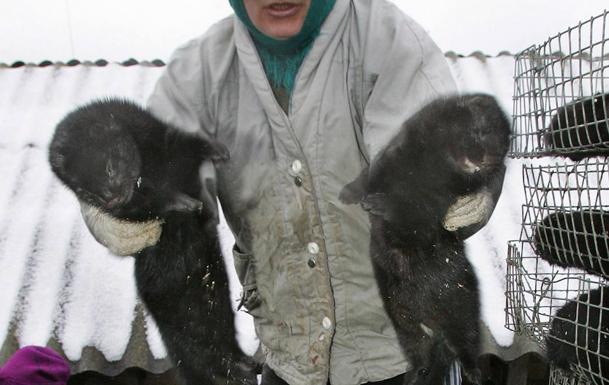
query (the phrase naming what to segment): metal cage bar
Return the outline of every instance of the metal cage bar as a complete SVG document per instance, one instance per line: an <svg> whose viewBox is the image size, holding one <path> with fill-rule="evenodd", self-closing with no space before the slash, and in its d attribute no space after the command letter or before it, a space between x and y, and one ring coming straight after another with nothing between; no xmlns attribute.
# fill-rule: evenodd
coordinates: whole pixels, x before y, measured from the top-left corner
<svg viewBox="0 0 609 385"><path fill-rule="evenodd" d="M554 385L586 385L590 384L590 380L577 371L565 371L552 365L550 369L549 382Z"/></svg>
<svg viewBox="0 0 609 385"><path fill-rule="evenodd" d="M603 13L566 30L551 38L539 46L531 46L516 56L513 110L513 122L514 132L510 155L514 157L534 157L548 155L564 155L576 160L589 155L609 155L609 26L607 26L608 12Z"/></svg>
<svg viewBox="0 0 609 385"><path fill-rule="evenodd" d="M513 241L509 243L506 299L507 318L505 327L520 334L526 335L537 341L546 351L550 359L560 362L562 367L553 367L550 384L598 384L609 385L609 295L609 287L605 279L571 268L566 269L547 263L538 257L529 243L525 241Z"/></svg>
<svg viewBox="0 0 609 385"><path fill-rule="evenodd" d="M523 166L523 183L525 202L522 208L522 229L519 241L511 241L508 246L506 282L506 328L530 336L544 347L552 364L550 384L609 384L609 160L609 71L609 40L608 11L604 12L562 32L538 46L532 46L516 56L513 107L513 129L510 156L535 158L546 156L559 157L553 162L532 159Z"/></svg>
<svg viewBox="0 0 609 385"><path fill-rule="evenodd" d="M520 240L509 243L506 283L506 326L510 329L529 336L547 348L549 359L562 362L562 370L555 373L555 377L564 376L562 384L575 379L568 377L579 373L579 381L609 385L609 204L609 165L605 158L590 158L577 162L528 162L523 165L522 181L526 200L522 208L522 228Z"/></svg>
<svg viewBox="0 0 609 385"><path fill-rule="evenodd" d="M546 166L523 165L523 183L525 194L525 204L522 209L523 227L521 238L529 242L538 256L560 266L573 266L602 277L609 277L609 166L604 159L592 158L573 164L562 164Z"/></svg>
<svg viewBox="0 0 609 385"><path fill-rule="evenodd" d="M507 285L506 295L508 306L507 327L511 330L528 335L542 344L548 334L553 316L565 303L582 293L598 287L600 283L605 282L601 278L588 275L576 269L564 269L557 266L553 266L538 258L528 243L520 241L513 241L509 243Z"/></svg>

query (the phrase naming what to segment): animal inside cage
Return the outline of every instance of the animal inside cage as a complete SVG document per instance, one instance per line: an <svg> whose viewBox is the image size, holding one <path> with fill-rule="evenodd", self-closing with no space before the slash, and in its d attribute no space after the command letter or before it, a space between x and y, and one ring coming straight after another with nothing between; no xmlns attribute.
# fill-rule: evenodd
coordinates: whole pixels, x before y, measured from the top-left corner
<svg viewBox="0 0 609 385"><path fill-rule="evenodd" d="M523 170L523 182L525 193L525 204L523 208L523 239L528 241L537 255L550 263L563 267L577 267L589 273L609 279L609 165L604 158L590 158L581 162L550 165L524 165Z"/></svg>
<svg viewBox="0 0 609 385"><path fill-rule="evenodd" d="M555 377L565 376L564 383L586 383L609 384L609 285L609 245L609 165L605 158L588 158L579 162L531 161L523 166L523 183L525 198L522 215L523 223L520 241L511 243L508 258L507 291L508 328L531 336L547 348L548 357L555 367L552 372Z"/></svg>
<svg viewBox="0 0 609 385"><path fill-rule="evenodd" d="M609 13L605 12L577 25L549 39L541 46L533 46L516 56L515 67L513 118L514 131L511 156L516 157L532 157L548 155L566 156L574 160L580 160L588 156L609 155L609 27L608 23Z"/></svg>
<svg viewBox="0 0 609 385"><path fill-rule="evenodd" d="M537 257L532 247L525 241L514 241L509 244L507 283L507 318L506 326L511 330L532 337L544 347L552 364L551 384L609 384L609 286L606 280L573 268L563 268L556 265L551 265Z"/></svg>

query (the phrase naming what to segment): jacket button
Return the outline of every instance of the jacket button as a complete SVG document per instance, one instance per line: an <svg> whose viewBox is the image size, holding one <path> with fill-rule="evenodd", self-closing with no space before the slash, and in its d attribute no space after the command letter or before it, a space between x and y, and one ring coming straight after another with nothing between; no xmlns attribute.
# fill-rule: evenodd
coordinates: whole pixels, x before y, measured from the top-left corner
<svg viewBox="0 0 609 385"><path fill-rule="evenodd" d="M325 329L329 330L332 326L332 322L328 317L324 317L322 321L322 325Z"/></svg>
<svg viewBox="0 0 609 385"><path fill-rule="evenodd" d="M299 187L302 186L303 182L302 178L300 176L296 176L294 179L294 181L295 185Z"/></svg>
<svg viewBox="0 0 609 385"><path fill-rule="evenodd" d="M310 242L307 246L307 249L310 254L318 254L320 250L318 244L314 242Z"/></svg>
<svg viewBox="0 0 609 385"><path fill-rule="evenodd" d="M302 170L302 163L298 160L294 160L291 165L291 170L295 173L297 174L298 173Z"/></svg>
<svg viewBox="0 0 609 385"><path fill-rule="evenodd" d="M314 258L310 258L307 263L310 268L314 268L316 266L316 262Z"/></svg>

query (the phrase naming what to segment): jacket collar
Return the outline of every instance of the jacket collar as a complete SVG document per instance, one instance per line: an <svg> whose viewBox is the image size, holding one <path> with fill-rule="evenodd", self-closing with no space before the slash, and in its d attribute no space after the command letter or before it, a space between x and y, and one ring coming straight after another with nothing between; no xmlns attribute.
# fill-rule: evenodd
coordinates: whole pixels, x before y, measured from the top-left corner
<svg viewBox="0 0 609 385"><path fill-rule="evenodd" d="M238 17L234 14L234 37L238 58L264 107L273 123L288 123L285 114L275 99L270 85L265 74L260 58L246 26ZM308 54L303 61L297 74L292 97L292 103L298 106L303 93L298 90L307 90L310 83L323 56L341 34L340 30L344 27L350 0L336 0L334 7L322 25L319 34L315 40Z"/></svg>

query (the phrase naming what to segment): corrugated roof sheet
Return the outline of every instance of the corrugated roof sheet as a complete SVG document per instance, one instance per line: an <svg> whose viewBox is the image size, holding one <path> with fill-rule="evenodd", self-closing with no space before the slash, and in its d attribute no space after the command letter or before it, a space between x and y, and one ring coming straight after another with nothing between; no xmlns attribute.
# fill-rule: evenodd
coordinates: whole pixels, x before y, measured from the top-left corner
<svg viewBox="0 0 609 385"><path fill-rule="evenodd" d="M158 348L158 335L148 331L141 305L137 302L132 274L133 262L128 258L114 258L93 240L84 226L74 197L51 174L47 160L47 147L56 124L66 112L75 106L95 97L121 95L143 102L163 68L142 65L126 66L110 64L102 67L82 65L5 68L0 70L0 192L0 304L0 339L3 343L0 358L2 362L18 345L48 344L60 349L73 363L73 372L94 369L112 375L132 366L140 366L155 372L165 371L170 365Z"/></svg>
<svg viewBox="0 0 609 385"><path fill-rule="evenodd" d="M112 375L134 365L159 374L169 367L158 332L138 301L133 276L133 259L114 257L95 242L82 221L75 198L53 177L47 164L47 148L55 125L68 110L93 98L116 95L144 102L163 69L161 62L97 63L58 63L44 62L37 65L12 65L0 68L0 239L0 321L0 364L20 345L34 344L49 345L63 352L72 363L74 372L93 370ZM520 161L510 160L504 193L488 226L468 241L468 251L481 280L484 318L497 342L507 346L512 340L512 334L504 328L505 281L507 241L519 236L523 198ZM462 57L448 53L447 59L461 91L483 91L496 95L507 112L511 114L512 104L514 57L508 54L492 57L477 55ZM246 317L237 322L249 341L251 351L253 329ZM225 227L222 231L226 251L230 248L231 238ZM232 283L237 295L239 289Z"/></svg>
<svg viewBox="0 0 609 385"><path fill-rule="evenodd" d="M16 61L11 63L0 62L0 68L17 68L25 66L44 67L53 65L56 66L74 66L78 65L97 66L105 66L109 64L116 64L124 66L129 66L136 65L161 67L165 65L165 62L161 59L143 60L139 60L132 58L119 62L110 63L105 59L100 58L94 61L89 60L83 61L76 59L72 59L66 62L60 61L43 60L43 61L37 63L33 62ZM481 58L489 58L493 57L480 51L475 51L467 55L457 53L453 51L447 51L444 55L448 58L462 58L471 56ZM513 56L513 54L507 51L501 51L495 57L508 56Z"/></svg>

